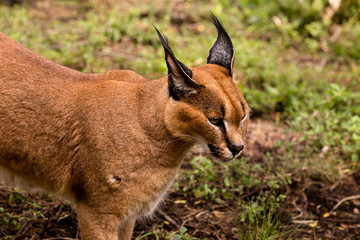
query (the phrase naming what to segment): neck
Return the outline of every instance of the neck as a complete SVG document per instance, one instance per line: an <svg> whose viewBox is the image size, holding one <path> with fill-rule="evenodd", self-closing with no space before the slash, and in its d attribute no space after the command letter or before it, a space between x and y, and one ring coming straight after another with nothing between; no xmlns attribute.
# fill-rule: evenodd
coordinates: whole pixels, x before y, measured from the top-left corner
<svg viewBox="0 0 360 240"><path fill-rule="evenodd" d="M166 106L170 98L168 88L167 77L162 77L164 78L149 81L141 85L144 87L140 90L142 98L140 104L139 113L139 121L143 123L142 128L148 140L155 151L152 153L155 160L159 164L170 166L179 165L183 159L185 154L194 144L194 142L181 139L173 136L167 129L164 119Z"/></svg>

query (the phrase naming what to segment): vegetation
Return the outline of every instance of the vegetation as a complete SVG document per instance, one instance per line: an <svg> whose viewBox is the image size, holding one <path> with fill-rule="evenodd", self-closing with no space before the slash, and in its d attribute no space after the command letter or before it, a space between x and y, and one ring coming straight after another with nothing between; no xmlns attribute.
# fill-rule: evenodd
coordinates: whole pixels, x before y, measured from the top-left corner
<svg viewBox="0 0 360 240"><path fill-rule="evenodd" d="M288 211L287 204L292 201L289 189L297 188L304 180L309 188L311 181L323 184L332 184L359 171L360 157L360 4L358 0L329 1L325 0L244 0L192 1L176 2L166 1L132 4L128 1L88 1L53 1L50 9L38 3L32 5L28 2L10 7L0 4L0 29L16 41L58 63L86 72L104 72L110 69L131 69L149 78L158 78L166 73L163 51L153 28L154 24L168 37L177 57L189 67L205 64L208 51L215 38L215 32L209 21L209 10L219 17L233 40L236 53L235 79L252 109L252 118L265 119L273 123L275 127L283 130L275 145L267 149L258 149L263 153L259 159L254 159L250 153L239 161L226 165L211 160L205 155L195 156L188 161L180 172L173 191L188 201L223 205L236 211L232 221L237 230L235 235L240 239L292 239L303 233L293 230L299 226L288 218L296 216L296 210ZM14 216L1 205L0 210L0 221L5 226L13 225L18 231L29 218L43 218L39 205L32 203L19 193L11 193L8 198L9 204L14 198L27 204L33 216ZM138 239L198 239L199 235L183 226L177 230L167 230L166 223L159 223L150 230L146 228ZM319 230L313 222L307 222L300 227L305 231L311 229L310 237L316 239ZM283 218L279 212L287 212ZM332 209L324 209L325 214Z"/></svg>

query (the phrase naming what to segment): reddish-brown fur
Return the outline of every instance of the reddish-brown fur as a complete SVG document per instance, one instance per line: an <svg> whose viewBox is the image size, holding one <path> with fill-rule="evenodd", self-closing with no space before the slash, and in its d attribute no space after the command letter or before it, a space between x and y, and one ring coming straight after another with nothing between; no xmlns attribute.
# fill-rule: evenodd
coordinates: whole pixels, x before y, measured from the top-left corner
<svg viewBox="0 0 360 240"><path fill-rule="evenodd" d="M0 163L3 176L12 181L29 182L73 201L77 209L81 229L82 239L130 239L135 219L152 212L170 185L182 161L184 154L197 142L214 145L217 150L217 156L225 161L232 160L226 145L230 143L243 144L248 118L240 119L250 112L246 102L225 68L215 64L209 64L192 69L193 73L193 80L204 87L190 97L176 101L169 94L167 77L154 80L149 80L131 71L113 71L103 74L89 74L81 73L59 65L23 47L0 32ZM208 118L221 116L222 107L225 111L226 135L210 123Z"/></svg>

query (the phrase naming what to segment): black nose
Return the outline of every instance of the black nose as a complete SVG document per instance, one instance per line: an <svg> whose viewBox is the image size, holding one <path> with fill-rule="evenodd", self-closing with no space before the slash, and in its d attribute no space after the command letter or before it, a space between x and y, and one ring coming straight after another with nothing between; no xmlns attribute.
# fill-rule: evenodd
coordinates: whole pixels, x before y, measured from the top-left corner
<svg viewBox="0 0 360 240"><path fill-rule="evenodd" d="M238 153L244 149L244 144L235 145L237 144L232 144L232 145L228 147L230 151L231 151L234 156L238 154Z"/></svg>

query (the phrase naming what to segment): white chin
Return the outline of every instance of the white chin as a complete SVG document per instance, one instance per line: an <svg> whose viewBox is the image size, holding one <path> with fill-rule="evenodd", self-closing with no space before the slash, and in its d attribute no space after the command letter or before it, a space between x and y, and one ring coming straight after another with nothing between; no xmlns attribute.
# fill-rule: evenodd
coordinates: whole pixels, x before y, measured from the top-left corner
<svg viewBox="0 0 360 240"><path fill-rule="evenodd" d="M230 162L234 159L234 155L233 157L232 153L229 152L229 153L224 156L218 156L217 158L221 159L219 160L226 163Z"/></svg>
<svg viewBox="0 0 360 240"><path fill-rule="evenodd" d="M234 158L222 158L219 160L225 163L228 163L232 161Z"/></svg>
<svg viewBox="0 0 360 240"><path fill-rule="evenodd" d="M233 156L234 155L230 154L227 156L222 156L220 159L221 161L227 163L232 161L232 160L240 157L242 153L242 151L240 151L237 155Z"/></svg>

